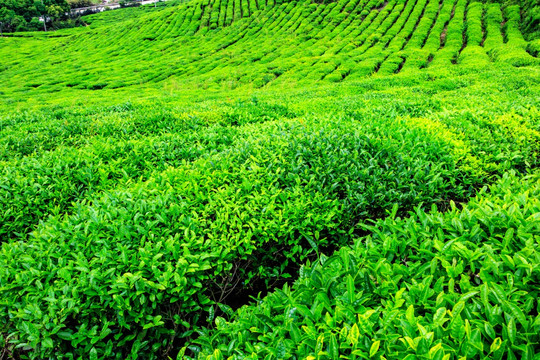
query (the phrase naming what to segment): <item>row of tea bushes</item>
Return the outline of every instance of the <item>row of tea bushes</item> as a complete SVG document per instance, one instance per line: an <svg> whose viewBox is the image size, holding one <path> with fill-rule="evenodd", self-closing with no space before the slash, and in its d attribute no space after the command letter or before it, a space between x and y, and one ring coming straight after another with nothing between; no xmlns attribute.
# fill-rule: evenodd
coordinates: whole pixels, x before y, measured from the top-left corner
<svg viewBox="0 0 540 360"><path fill-rule="evenodd" d="M295 84L322 80L328 82L358 81L375 73L386 75L440 65L445 68L458 68L461 63L474 70L475 63L484 67L496 62L498 66L530 66L538 64L535 39L517 40L522 29L516 21L526 9L517 5L502 7L499 3L482 4L465 0L425 1L342 0L319 4L308 0L271 2L253 1L211 1L195 0L146 12L130 9L118 10L120 15L95 14L90 20L96 23L87 29L70 29L57 38L33 37L26 39L15 38L3 39L6 45L0 48L0 55L4 60L0 69L0 80L7 85L1 91L15 98L28 94L92 92L130 87L151 86L165 82L177 90L188 88L234 89L240 87L262 88L271 85L289 87Z"/></svg>
<svg viewBox="0 0 540 360"><path fill-rule="evenodd" d="M521 3L523 7L523 19L522 17L523 29L528 35L528 40L538 39L540 36L540 5L537 1L533 0L523 0Z"/></svg>
<svg viewBox="0 0 540 360"><path fill-rule="evenodd" d="M444 203L445 199L466 199L484 177L475 170L462 170L458 164L466 155L460 145L428 129L400 120L358 121L343 117L323 119L315 117L247 125L248 138L221 152L154 175L147 181L128 187L103 192L98 198L73 204L70 215L51 216L23 241L4 242L0 254L0 328L21 353L33 358L76 358L90 354L98 358L155 358L171 344L171 339L191 336L201 322L200 316L229 293L258 282L270 283L290 275L289 269L322 251L348 242L352 234L362 230L357 222L382 217L396 202L405 210L421 204Z"/></svg>
<svg viewBox="0 0 540 360"><path fill-rule="evenodd" d="M181 350L178 358L214 360L231 359L408 359L537 359L540 340L540 250L540 176L534 175L522 178L510 172L495 185L485 189L460 210L454 205L449 213L429 212L418 209L404 219L396 217L397 206L387 219L365 226L373 235L356 239L353 246L342 248L330 256L322 256L312 264L308 264L301 269L299 278L291 287L287 286L234 313L228 322L222 316L215 319L215 328L201 332L200 337L188 347Z"/></svg>
<svg viewBox="0 0 540 360"><path fill-rule="evenodd" d="M130 106L126 109L103 111L97 116L93 113L100 110L91 109L63 112L41 112L6 118L0 124L3 128L0 137L4 142L2 156L5 160L0 171L0 242L25 236L33 230L40 220L46 220L49 215L58 215L67 212L76 202L97 196L100 191L143 180L170 167L176 167L230 148L237 139L247 136L244 125L291 118L297 116L284 106L253 100L228 104L214 104L213 108L193 106L181 113L173 108L142 106Z"/></svg>
<svg viewBox="0 0 540 360"><path fill-rule="evenodd" d="M285 106L256 100L233 103L208 102L203 105L179 108L163 106L131 105L73 111L59 110L16 115L4 118L0 122L4 146L0 152L4 158L1 172L0 203L1 214L0 231L1 241L25 236L50 215L69 212L73 202L98 196L101 191L147 179L169 167L176 167L227 149L252 130L244 125L297 117L301 113L314 111L312 104L297 104L294 111ZM415 125L440 132L446 126L452 138L462 141L480 164L475 167L487 177L497 176L510 169L524 170L538 165L540 133L536 129L540 121L540 116L534 102L518 111L510 102L503 102L500 97L489 111L441 111L440 104L425 100L420 93L400 91L401 98L413 103L407 105L401 101L371 100L348 114L359 121L379 121L383 118L393 121L396 117L414 115L427 118L413 120ZM446 79L432 82L431 91L442 91L455 85ZM482 104L474 102L474 92L469 97L468 108L473 109ZM520 97L525 103L531 100Z"/></svg>

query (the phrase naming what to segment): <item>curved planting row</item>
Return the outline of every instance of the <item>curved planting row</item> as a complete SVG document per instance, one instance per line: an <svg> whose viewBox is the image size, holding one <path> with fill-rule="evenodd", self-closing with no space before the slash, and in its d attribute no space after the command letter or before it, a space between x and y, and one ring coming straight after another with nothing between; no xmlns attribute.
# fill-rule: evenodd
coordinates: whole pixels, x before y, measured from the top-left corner
<svg viewBox="0 0 540 360"><path fill-rule="evenodd" d="M256 100L238 103L208 102L186 108L140 105L15 115L0 120L3 139L21 139L32 128L35 136L17 146L12 142L3 149L0 195L2 247L0 253L0 326L3 344L14 356L34 358L130 358L175 355L181 342L194 337L217 312L230 312L223 302L238 302L230 294L252 292L280 282L294 274L294 268L317 255L349 243L365 230L367 219L383 218L398 203L401 215L417 206L447 209L450 198L460 202L473 194L480 185L513 168L524 173L539 164L538 100L517 85L531 80L510 74L503 83L511 85L506 95L487 105L481 95L486 87L491 94L501 83L484 82L481 89L471 88L470 92L449 93L451 78L433 82L433 91L441 91L445 107L412 86L358 95L354 89L344 97L331 95L326 102L310 93L300 102L287 107ZM388 100L395 90L401 93L400 99ZM525 106L515 108L516 98ZM51 143L46 134L56 134Z"/></svg>
<svg viewBox="0 0 540 360"><path fill-rule="evenodd" d="M520 27L521 13L531 14L530 7L506 6L496 3L445 0L420 1L344 0L319 4L308 1L273 2L196 0L173 6L128 13L137 18L120 21L118 25L98 21L100 15L93 15L94 24L87 29L66 30L66 36L59 38L36 38L31 41L13 38L3 40L3 68L0 78L7 88L1 91L14 97L23 96L26 92L41 93L56 91L113 89L146 84L166 83L178 88L235 88L245 86L258 88L271 84L286 86L300 82L323 81L334 82L358 80L376 73L383 75L429 67L463 65L487 66L497 61L498 65L530 66L538 64L538 46L534 36L522 37ZM11 47L24 47L13 53ZM34 48L44 49L38 53L32 52Z"/></svg>
<svg viewBox="0 0 540 360"><path fill-rule="evenodd" d="M21 349L31 349L30 358L70 358L92 353L99 357L154 357L167 350L171 338L189 336L199 323L198 316L236 287L246 286L258 279L270 281L287 273L289 266L304 260L318 249L345 243L355 230L358 220L380 216L395 202L409 208L422 202L431 203L447 197L463 198L470 194L470 184L479 181L456 166L460 153L421 127L406 127L400 122L377 121L362 123L348 119L302 122L282 120L261 125L250 125L247 131L256 135L218 153L178 167L155 173L148 181L107 191L89 201L78 201L66 216L53 214L23 241L4 243L0 254L2 299L0 325L12 344Z"/></svg>
<svg viewBox="0 0 540 360"><path fill-rule="evenodd" d="M302 268L299 279L292 285L276 291L252 305L241 308L228 323L222 316L215 319L216 328L205 333L180 353L196 355L182 357L211 360L226 359L311 359L418 358L453 359L461 358L532 359L537 357L540 340L539 292L537 284L540 280L539 251L540 221L537 216L540 210L540 179L538 175L523 179L511 173L459 210L455 206L446 214L416 210L407 220L395 216L395 211L385 220L366 226L374 235L356 239L353 244Z"/></svg>

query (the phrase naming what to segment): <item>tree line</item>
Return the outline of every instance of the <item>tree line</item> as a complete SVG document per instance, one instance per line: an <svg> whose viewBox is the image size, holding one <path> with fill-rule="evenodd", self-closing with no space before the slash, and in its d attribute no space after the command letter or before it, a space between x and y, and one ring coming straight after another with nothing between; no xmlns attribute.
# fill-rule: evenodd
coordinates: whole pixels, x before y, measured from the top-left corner
<svg viewBox="0 0 540 360"><path fill-rule="evenodd" d="M69 15L71 8L83 7L93 5L96 0L0 0L0 34L5 32L51 30L66 27L76 26L80 20L71 18Z"/></svg>

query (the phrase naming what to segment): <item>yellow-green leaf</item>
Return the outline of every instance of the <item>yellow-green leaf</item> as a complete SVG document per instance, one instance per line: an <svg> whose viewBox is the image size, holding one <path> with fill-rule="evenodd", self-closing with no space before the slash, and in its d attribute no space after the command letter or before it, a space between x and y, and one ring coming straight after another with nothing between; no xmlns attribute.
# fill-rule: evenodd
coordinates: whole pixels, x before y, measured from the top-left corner
<svg viewBox="0 0 540 360"><path fill-rule="evenodd" d="M369 353L370 353L370 357L372 357L376 354L378 350L380 345L380 341L378 340L372 343L374 344L371 345Z"/></svg>
<svg viewBox="0 0 540 360"><path fill-rule="evenodd" d="M354 345L356 345L358 341L358 339L360 335L359 329L356 323L352 326L352 327L348 335L348 338L350 342Z"/></svg>
<svg viewBox="0 0 540 360"><path fill-rule="evenodd" d="M493 342L490 347L490 352L492 353L496 351L501 347L502 341L498 336Z"/></svg>

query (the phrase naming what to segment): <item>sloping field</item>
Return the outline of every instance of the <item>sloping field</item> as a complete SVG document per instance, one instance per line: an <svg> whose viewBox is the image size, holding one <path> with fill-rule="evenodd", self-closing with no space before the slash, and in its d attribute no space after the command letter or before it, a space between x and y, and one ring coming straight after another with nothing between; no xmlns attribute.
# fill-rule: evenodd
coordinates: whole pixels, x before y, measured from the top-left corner
<svg viewBox="0 0 540 360"><path fill-rule="evenodd" d="M0 359L368 359L540 359L540 336L540 178L540 53L538 6L534 1L500 3L453 0L299 2L193 1L156 8L114 10L85 18L86 27L47 33L20 33L0 40Z"/></svg>
<svg viewBox="0 0 540 360"><path fill-rule="evenodd" d="M461 1L419 0L415 1L345 0L323 4L301 1L259 3L255 1L195 1L146 14L140 11L134 18L109 17L111 21L80 29L54 33L55 38L2 38L0 76L4 96L15 100L73 89L114 89L145 84L180 91L197 88L227 90L244 87L258 88L268 86L290 87L317 82L349 82L373 75L385 75L404 72L409 74L424 68L472 68L476 71L501 64L517 66L536 66L540 63L533 43L527 43L520 31L520 8L516 5L504 7L497 3ZM80 92L68 92L75 97Z"/></svg>

